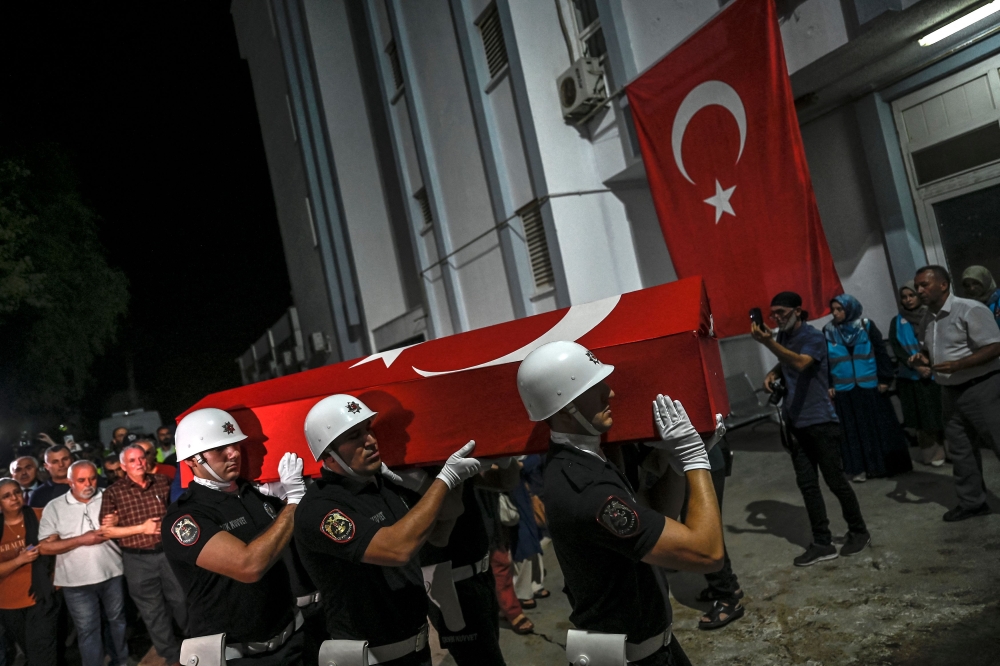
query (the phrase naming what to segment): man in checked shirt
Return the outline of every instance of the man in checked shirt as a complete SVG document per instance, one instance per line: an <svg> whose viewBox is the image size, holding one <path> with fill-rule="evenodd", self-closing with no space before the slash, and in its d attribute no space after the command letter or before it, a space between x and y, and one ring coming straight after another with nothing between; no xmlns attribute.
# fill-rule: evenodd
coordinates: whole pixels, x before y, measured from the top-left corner
<svg viewBox="0 0 1000 666"><path fill-rule="evenodd" d="M169 504L170 480L165 476L148 472L145 451L141 445L133 444L125 447L120 454L121 465L127 474L105 490L101 514L102 530L107 537L118 540L122 553L125 575L130 595L136 604L158 653L169 664L178 664L180 656L180 641L174 634L171 618L175 619L182 630L186 630L187 617L184 593L164 554L161 541L160 522Z"/></svg>

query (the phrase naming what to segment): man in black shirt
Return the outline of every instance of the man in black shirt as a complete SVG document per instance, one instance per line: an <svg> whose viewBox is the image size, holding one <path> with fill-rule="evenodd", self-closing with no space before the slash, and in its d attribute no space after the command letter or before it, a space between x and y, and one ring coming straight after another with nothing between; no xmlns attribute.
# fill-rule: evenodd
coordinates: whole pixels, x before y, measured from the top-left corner
<svg viewBox="0 0 1000 666"><path fill-rule="evenodd" d="M627 662L641 666L682 666L690 663L671 631L671 611L653 566L703 573L718 571L724 559L721 521L704 442L692 426L680 402L659 395L653 404L653 414L661 440L651 444L667 453L671 467L686 478L690 491L687 518L682 524L636 502L635 492L621 471L607 460L601 448L601 435L612 427L610 400L615 395L604 381L615 368L601 363L592 352L573 342L550 342L527 356L517 371L518 390L532 421L546 421L551 429L551 443L544 476L547 523L565 579L574 625L589 632L624 635Z"/></svg>
<svg viewBox="0 0 1000 666"><path fill-rule="evenodd" d="M31 495L29 506L36 508L44 508L50 501L67 493L70 489L68 471L73 459L67 446L60 444L55 444L47 448L44 453L44 465L50 476L50 480L39 485Z"/></svg>
<svg viewBox="0 0 1000 666"><path fill-rule="evenodd" d="M292 536L296 507L305 493L301 460L286 452L278 468L287 504L263 495L239 476L241 453L238 443L246 438L235 419L225 411L208 408L189 413L176 428L177 452L195 475L192 484L168 509L161 526L163 550L186 594L191 635L200 636L226 633L225 663L249 666L293 665L301 663L301 615L295 608L287 571L281 557Z"/></svg>
<svg viewBox="0 0 1000 666"><path fill-rule="evenodd" d="M334 395L320 401L309 412L304 426L312 455L323 462L322 477L305 494L295 532L296 544L307 572L319 588L327 619L327 628L339 651L335 662L358 664L366 642L370 662L397 666L431 666L426 623L428 604L417 554L434 527L448 492L479 472L479 461L468 456L475 447L472 441L450 457L422 498L380 462L378 443L369 426L377 414L351 395Z"/></svg>

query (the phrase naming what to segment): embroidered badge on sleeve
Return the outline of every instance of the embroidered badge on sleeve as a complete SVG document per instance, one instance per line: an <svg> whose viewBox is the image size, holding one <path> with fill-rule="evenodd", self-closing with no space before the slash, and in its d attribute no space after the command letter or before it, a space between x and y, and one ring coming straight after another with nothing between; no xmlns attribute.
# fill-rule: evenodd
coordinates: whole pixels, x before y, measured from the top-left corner
<svg viewBox="0 0 1000 666"><path fill-rule="evenodd" d="M276 520L277 514L274 508L269 504L269 503L265 502L263 503L265 511L273 521L275 518Z"/></svg>
<svg viewBox="0 0 1000 666"><path fill-rule="evenodd" d="M321 524L321 531L335 542L340 543L346 543L351 541L355 535L355 526L352 520L346 515L338 509L334 509L325 516Z"/></svg>
<svg viewBox="0 0 1000 666"><path fill-rule="evenodd" d="M184 515L176 520L172 526L171 531L179 543L185 546L192 546L197 542L200 536L200 528L190 515Z"/></svg>
<svg viewBox="0 0 1000 666"><path fill-rule="evenodd" d="M602 506L597 515L597 521L614 535L624 538L634 535L639 527L639 517L634 510L619 498L611 495Z"/></svg>

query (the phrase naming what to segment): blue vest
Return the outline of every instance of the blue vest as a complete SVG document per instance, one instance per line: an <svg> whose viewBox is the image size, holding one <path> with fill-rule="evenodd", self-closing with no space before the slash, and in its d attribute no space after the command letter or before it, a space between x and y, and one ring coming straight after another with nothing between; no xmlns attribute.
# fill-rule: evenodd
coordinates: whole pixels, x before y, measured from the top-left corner
<svg viewBox="0 0 1000 666"><path fill-rule="evenodd" d="M1000 325L1000 289L997 289L986 304L993 314L999 327Z"/></svg>
<svg viewBox="0 0 1000 666"><path fill-rule="evenodd" d="M920 352L920 346L914 328L910 322L902 317L902 315L897 315L896 320L895 332L896 340L907 352L907 357L912 356ZM900 363L897 369L896 373L899 378L912 381L917 381L921 378L918 372L905 364L906 359L899 359Z"/></svg>
<svg viewBox="0 0 1000 666"><path fill-rule="evenodd" d="M851 354L838 329L831 322L825 328L827 343L831 382L836 391L841 392L851 391L855 386L863 388L874 388L878 386L877 369L873 348L868 334L869 326L868 320L864 320L864 328L859 335Z"/></svg>

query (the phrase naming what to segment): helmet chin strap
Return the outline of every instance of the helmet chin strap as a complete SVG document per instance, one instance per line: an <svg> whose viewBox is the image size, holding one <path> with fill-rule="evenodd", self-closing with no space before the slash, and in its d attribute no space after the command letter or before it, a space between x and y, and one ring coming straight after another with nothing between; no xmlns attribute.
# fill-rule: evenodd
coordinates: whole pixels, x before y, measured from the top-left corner
<svg viewBox="0 0 1000 666"><path fill-rule="evenodd" d="M593 424L586 420L582 414L577 409L571 401L565 408L566 411L573 416L576 421L591 435L600 436L601 434L593 425Z"/></svg>
<svg viewBox="0 0 1000 666"><path fill-rule="evenodd" d="M335 448L331 446L325 451L330 454L342 469L345 475L356 480L366 480L367 478L357 473L349 466L344 461L335 450Z"/></svg>
<svg viewBox="0 0 1000 666"><path fill-rule="evenodd" d="M208 463L202 454L198 454L194 458L197 464L206 471L219 483L227 487L233 482L230 481L226 481L220 477Z"/></svg>

